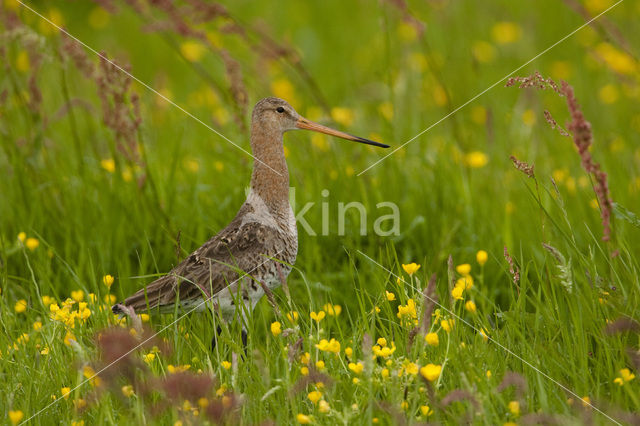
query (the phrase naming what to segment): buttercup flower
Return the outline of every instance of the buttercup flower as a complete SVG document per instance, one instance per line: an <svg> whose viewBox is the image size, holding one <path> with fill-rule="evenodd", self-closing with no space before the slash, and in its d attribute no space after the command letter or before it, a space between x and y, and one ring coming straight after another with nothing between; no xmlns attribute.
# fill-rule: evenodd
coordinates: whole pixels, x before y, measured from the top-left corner
<svg viewBox="0 0 640 426"><path fill-rule="evenodd" d="M407 264L402 264L402 267L407 274L412 275L419 269L421 265L414 263L411 263Z"/></svg>
<svg viewBox="0 0 640 426"><path fill-rule="evenodd" d="M465 309L470 312L473 313L475 313L477 309L476 304L471 300L470 300L465 303Z"/></svg>
<svg viewBox="0 0 640 426"><path fill-rule="evenodd" d="M462 295L464 290L464 287L460 286L455 286L453 290L451 292L452 297L457 300L461 300L463 299Z"/></svg>
<svg viewBox="0 0 640 426"><path fill-rule="evenodd" d="M14 425L18 424L23 418L24 417L24 413L22 411L18 410L9 410L8 414L10 422Z"/></svg>
<svg viewBox="0 0 640 426"><path fill-rule="evenodd" d="M354 362L348 364L348 368L356 374L361 374L364 368L364 364L360 362L356 363L352 363Z"/></svg>
<svg viewBox="0 0 640 426"><path fill-rule="evenodd" d="M340 352L340 346L341 348L340 342L336 340L333 338L330 339L332 340L328 341L326 339L322 339L319 343L314 346L321 351L325 351L329 352L336 353L336 354Z"/></svg>
<svg viewBox="0 0 640 426"><path fill-rule="evenodd" d="M624 385L625 382L629 382L635 378L635 376L628 368L624 368L619 371L620 376L615 379L614 378L614 383L618 384L620 386Z"/></svg>
<svg viewBox="0 0 640 426"><path fill-rule="evenodd" d="M308 399L312 401L313 404L316 404L322 397L322 393L318 391L313 391L307 394Z"/></svg>
<svg viewBox="0 0 640 426"><path fill-rule="evenodd" d="M438 333L432 332L429 333L425 335L425 340L427 343L428 344L432 346L438 346L439 344L439 338L437 334Z"/></svg>
<svg viewBox="0 0 640 426"><path fill-rule="evenodd" d="M108 274L104 276L102 280L104 285L105 285L109 290L114 282L114 277Z"/></svg>
<svg viewBox="0 0 640 426"><path fill-rule="evenodd" d="M394 301L396 298L394 293L387 291L385 291L386 297L388 301Z"/></svg>
<svg viewBox="0 0 640 426"><path fill-rule="evenodd" d="M342 308L340 305L324 304L323 309L328 315L333 316L339 316L342 310Z"/></svg>
<svg viewBox="0 0 640 426"><path fill-rule="evenodd" d="M27 238L25 242L25 246L31 251L35 251L39 246L39 240L38 240L35 238Z"/></svg>
<svg viewBox="0 0 640 426"><path fill-rule="evenodd" d="M21 299L17 301L14 306L14 309L16 313L23 313L26 311L27 307L27 303L25 299Z"/></svg>
<svg viewBox="0 0 640 426"><path fill-rule="evenodd" d="M318 408L321 413L326 413L330 411L330 405L325 400L321 400L319 403Z"/></svg>
<svg viewBox="0 0 640 426"><path fill-rule="evenodd" d="M456 266L456 270L458 273L459 274L464 276L469 274L471 270L471 265L469 264L462 264Z"/></svg>
<svg viewBox="0 0 640 426"><path fill-rule="evenodd" d="M296 418L299 424L309 424L312 422L312 418L310 416L300 413L298 413Z"/></svg>
<svg viewBox="0 0 640 426"><path fill-rule="evenodd" d="M325 318L326 315L324 311L319 311L318 313L314 312L311 312L310 315L311 319L315 320L316 322L320 322L321 320Z"/></svg>
<svg viewBox="0 0 640 426"><path fill-rule="evenodd" d="M520 405L518 401L510 401L508 405L508 408L511 413L515 416L518 416L520 413Z"/></svg>
<svg viewBox="0 0 640 426"><path fill-rule="evenodd" d="M132 385L124 385L126 386L122 386L121 391L124 396L128 398L132 396L134 393L134 391Z"/></svg>
<svg viewBox="0 0 640 426"><path fill-rule="evenodd" d="M281 323L277 321L273 322L272 322L270 326L270 330L273 335L276 336L280 335L282 332Z"/></svg>
<svg viewBox="0 0 640 426"><path fill-rule="evenodd" d="M484 250L479 250L476 255L476 260L479 265L482 266L486 263L488 259L488 255L486 251Z"/></svg>
<svg viewBox="0 0 640 426"><path fill-rule="evenodd" d="M439 378L442 369L441 365L435 365L430 363L425 366L421 368L420 369L420 374L426 379L430 381L434 381Z"/></svg>

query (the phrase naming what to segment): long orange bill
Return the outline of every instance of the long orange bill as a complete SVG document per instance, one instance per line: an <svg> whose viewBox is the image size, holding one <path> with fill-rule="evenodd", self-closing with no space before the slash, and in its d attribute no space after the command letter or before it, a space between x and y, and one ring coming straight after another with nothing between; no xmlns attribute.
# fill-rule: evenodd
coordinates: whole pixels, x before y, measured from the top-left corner
<svg viewBox="0 0 640 426"><path fill-rule="evenodd" d="M370 140L343 132L333 129L311 121L304 118L300 118L297 122L297 127L301 129L305 129L314 131L338 137L344 139L365 144L376 146L388 149L389 145L388 145Z"/></svg>

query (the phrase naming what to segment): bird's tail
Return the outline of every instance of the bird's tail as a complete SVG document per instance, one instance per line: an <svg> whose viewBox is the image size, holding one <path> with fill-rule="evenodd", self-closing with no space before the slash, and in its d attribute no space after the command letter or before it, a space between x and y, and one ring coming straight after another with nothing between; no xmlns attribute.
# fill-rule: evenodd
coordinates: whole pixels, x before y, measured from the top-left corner
<svg viewBox="0 0 640 426"><path fill-rule="evenodd" d="M124 300L123 302L113 305L111 309L114 314L124 314L123 306L128 308L132 308L135 312L140 312L156 308L173 307L174 301L171 295L175 294L174 287L176 281L176 277L169 275L165 275L149 284Z"/></svg>

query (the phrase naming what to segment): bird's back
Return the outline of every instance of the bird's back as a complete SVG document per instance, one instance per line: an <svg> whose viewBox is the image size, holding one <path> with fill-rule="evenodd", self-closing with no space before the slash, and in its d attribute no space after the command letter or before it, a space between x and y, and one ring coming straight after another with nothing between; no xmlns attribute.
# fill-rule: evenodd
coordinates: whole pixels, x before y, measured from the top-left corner
<svg viewBox="0 0 640 426"><path fill-rule="evenodd" d="M297 252L297 233L292 211L271 213L250 193L248 198L230 224L191 254L166 275L154 281L125 300L122 304L138 312L148 309L158 308L162 312L172 311L177 305L182 309L204 310L208 307L205 301L212 300L214 307L217 303L223 309L228 309L230 303L233 307L235 297L254 303L264 294L257 280L270 287L276 287L280 282L280 277L288 275L295 260ZM114 305L113 310L116 314L122 312L122 305Z"/></svg>

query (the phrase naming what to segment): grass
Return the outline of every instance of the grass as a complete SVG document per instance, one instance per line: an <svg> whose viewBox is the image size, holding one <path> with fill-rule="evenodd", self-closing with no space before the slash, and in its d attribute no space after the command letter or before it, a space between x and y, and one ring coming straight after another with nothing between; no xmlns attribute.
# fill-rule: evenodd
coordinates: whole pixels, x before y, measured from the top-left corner
<svg viewBox="0 0 640 426"><path fill-rule="evenodd" d="M638 422L640 382L620 370L637 375L639 338L620 318L638 319L640 299L639 261L640 167L638 98L640 75L637 32L632 30L640 11L634 2L625 2L521 71L569 81L595 136L591 154L606 173L615 208L612 238L605 243L593 181L583 169L572 140L549 128L542 113L547 109L562 127L570 118L564 100L551 92L498 86L364 174L357 174L382 157L382 151L300 132L284 136L297 212L308 202L315 203L304 217L318 235L301 230L298 261L287 282L291 293L275 292L277 311L264 299L250 317L248 348L243 352L238 323L226 326L213 353L209 347L216 321L210 314L151 316L144 324L160 336L125 358L136 370L130 377L121 361L87 382L135 331L109 314L109 294L120 300L171 267L229 222L244 199L252 159L136 82L118 99L121 80L108 91L98 88L96 76L121 75L98 70L90 79L70 56L63 37L34 14L6 0L1 8L3 72L0 76L0 290L0 408L9 423L31 418L30 423L196 424L209 421L286 424L309 420L319 424L386 424L423 422L493 424L550 421L562 424ZM70 6L41 2L31 5L91 46L130 66L132 73L247 150L246 125L253 102L272 93L287 98L305 116L397 147L585 22L562 2L544 0L533 5L519 2L413 2L406 11L386 2L367 7L339 2L273 4L228 3L228 13L199 23L189 16L187 28L207 31L211 46L194 34L177 35L175 18L157 6L136 10L118 2L110 12L88 3ZM377 206L380 202L394 202L400 210L400 234L381 237L372 232L375 219L390 212ZM338 235L338 203L360 202L367 208L367 236L360 235L360 220L352 209L346 217L346 235ZM453 283L467 275L463 264L469 264L474 285L457 300L451 296ZM510 155L535 166L535 180L512 167ZM88 319L70 319L62 303L73 295L77 300L68 311L91 311ZM438 307L422 294L433 273ZM593 16L613 2L588 1L586 8ZM103 119L105 108L124 120L110 124ZM340 343L338 354L327 350L321 339ZM422 266L410 276L402 267L413 261ZM424 332L437 333L439 345L428 345ZM328 235L321 235L324 207L328 212ZM442 366L438 378L428 374L427 364ZM505 246L520 277L514 283ZM293 47L295 53L273 53L276 45ZM489 253L486 263L475 260L480 249ZM110 289L102 282L105 274L116 277ZM153 21L166 31L145 32ZM309 313L323 311L326 317L316 322ZM63 310L52 319L51 302ZM385 355L380 337L393 352ZM246 37L228 29L232 22ZM87 52L92 68L98 59Z"/></svg>

